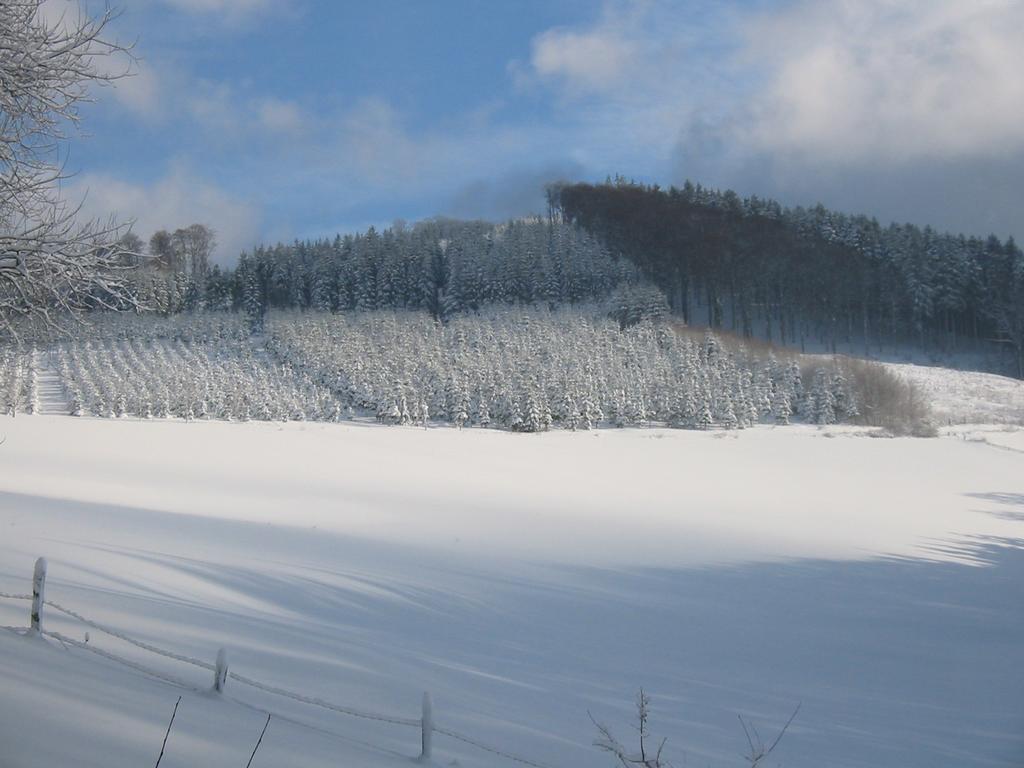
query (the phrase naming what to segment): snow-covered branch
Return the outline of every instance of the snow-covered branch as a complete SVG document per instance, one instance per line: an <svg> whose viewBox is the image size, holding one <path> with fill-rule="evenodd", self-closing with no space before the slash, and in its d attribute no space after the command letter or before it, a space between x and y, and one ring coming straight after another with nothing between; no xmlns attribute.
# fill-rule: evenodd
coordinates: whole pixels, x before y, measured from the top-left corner
<svg viewBox="0 0 1024 768"><path fill-rule="evenodd" d="M44 14L42 0L8 0L0 5L0 331L12 331L12 321L27 315L54 326L61 313L96 306L120 308L133 303L130 283L124 277L129 265L118 242L128 228L115 222L80 222L80 205L71 204L61 195L61 182L67 178L60 155L70 127L80 123L79 105L90 100L90 86L108 84L131 73L131 49L105 36L117 13L109 8L94 18L78 5L54 20Z"/></svg>

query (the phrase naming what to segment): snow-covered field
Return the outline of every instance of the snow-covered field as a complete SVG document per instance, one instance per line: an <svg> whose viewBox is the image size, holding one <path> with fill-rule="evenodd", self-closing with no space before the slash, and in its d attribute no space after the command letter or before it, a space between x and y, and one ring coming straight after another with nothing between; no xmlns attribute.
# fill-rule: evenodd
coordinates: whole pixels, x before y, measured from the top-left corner
<svg viewBox="0 0 1024 768"><path fill-rule="evenodd" d="M519 435L496 431L313 423L139 421L38 415L0 419L0 592L26 593L36 556L49 558L47 598L144 642L209 663L226 647L234 673L327 702L404 719L417 719L423 690L432 692L437 725L553 768L613 764L590 744L596 733L587 711L629 739L632 695L642 685L653 698L653 730L669 738L666 754L675 765L739 766L745 743L738 713L768 736L801 704L797 719L771 758L784 766L1017 766L1024 762L1024 549L1024 433L1000 427L957 427L937 439L874 439L854 428L763 427L728 433L649 429ZM129 667L84 649L0 630L0 766L152 766L175 701L183 697L161 766L245 765L269 710L274 716L253 766L405 766L420 753L418 728L359 718L260 691L231 678L222 696L209 694L213 673L129 645L47 608L43 626L135 664ZM513 766L515 762L438 733L433 750L436 765ZM26 626L29 604L0 598L0 625Z"/></svg>

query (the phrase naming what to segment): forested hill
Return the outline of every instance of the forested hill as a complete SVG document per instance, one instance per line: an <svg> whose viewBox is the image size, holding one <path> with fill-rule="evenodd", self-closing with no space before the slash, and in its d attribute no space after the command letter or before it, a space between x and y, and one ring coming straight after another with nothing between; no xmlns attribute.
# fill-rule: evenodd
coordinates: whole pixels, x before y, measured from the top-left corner
<svg viewBox="0 0 1024 768"><path fill-rule="evenodd" d="M150 283L146 290L161 291L146 302L171 313L196 307L241 309L257 320L270 308L313 309L328 311L395 309L425 310L438 320L493 304L537 304L555 306L606 299L614 291L617 301L643 316L660 313L667 309L661 292L644 281L636 265L611 251L598 239L573 226L544 218L529 218L498 224L437 219L329 239L261 247L242 255L237 268L198 274L187 270Z"/></svg>
<svg viewBox="0 0 1024 768"><path fill-rule="evenodd" d="M1024 255L1014 242L946 234L910 225L881 225L874 219L816 208L785 208L774 201L715 191L690 184L667 190L618 181L601 184L565 184L549 187L549 215L497 224L436 219L328 239L262 246L242 255L236 269L205 268L195 259L157 259L140 277L140 295L146 305L169 313L201 307L245 310L259 327L268 308L333 310L420 309L440 320L495 304L542 304L550 307L602 301L623 325L670 310L692 325L728 330L812 351L876 352L881 345L949 354L982 352L989 359L976 364L1024 378Z"/></svg>
<svg viewBox="0 0 1024 768"><path fill-rule="evenodd" d="M822 208L785 208L775 201L710 190L687 182L682 188L662 189L619 180L602 184L559 184L548 188L551 211L580 226L632 260L666 294L673 311L692 323L733 329L743 334L796 345L812 340L815 344L901 342L949 351L987 346L1000 350L1018 376L1024 376L1024 255L1014 242L947 234L907 224L882 226L875 218L846 215Z"/></svg>

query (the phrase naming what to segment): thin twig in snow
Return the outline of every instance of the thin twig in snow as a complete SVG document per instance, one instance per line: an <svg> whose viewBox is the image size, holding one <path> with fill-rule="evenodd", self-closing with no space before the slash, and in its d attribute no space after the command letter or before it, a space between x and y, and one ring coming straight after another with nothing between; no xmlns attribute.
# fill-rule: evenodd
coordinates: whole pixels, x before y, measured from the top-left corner
<svg viewBox="0 0 1024 768"><path fill-rule="evenodd" d="M738 716L748 742L750 753L743 756L752 768L757 768L762 760L769 756L780 742L800 710L801 705L799 702L793 712L770 746L766 747L753 723L748 724L743 720L742 716Z"/></svg>
<svg viewBox="0 0 1024 768"><path fill-rule="evenodd" d="M246 768L250 768L252 764L254 757L260 746L264 735L266 731L268 726L272 715L268 713L266 722L254 749L251 755L247 764Z"/></svg>
<svg viewBox="0 0 1024 768"><path fill-rule="evenodd" d="M181 701L182 696L179 696L173 711L166 731L158 758L154 768L158 768L164 754L165 749L168 737L175 718L178 707Z"/></svg>

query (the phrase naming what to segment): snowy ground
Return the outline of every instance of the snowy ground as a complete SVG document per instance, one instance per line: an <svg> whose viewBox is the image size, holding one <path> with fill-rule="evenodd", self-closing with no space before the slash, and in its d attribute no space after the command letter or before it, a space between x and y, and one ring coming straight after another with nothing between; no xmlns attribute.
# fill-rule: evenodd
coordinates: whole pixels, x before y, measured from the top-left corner
<svg viewBox="0 0 1024 768"><path fill-rule="evenodd" d="M406 718L418 717L421 691L432 691L438 725L556 768L613 764L594 749L589 711L628 738L631 698L641 684L654 698L654 729L669 738L668 755L676 765L738 766L745 745L737 713L771 733L800 701L803 707L772 762L788 766L1018 766L1024 759L1024 707L1019 696L1024 654L1024 433L993 427L957 427L938 439L872 439L856 429L763 428L731 433L629 430L534 435L348 424L192 423L21 416L0 420L0 591L26 593L35 557L49 557L48 598L141 640L209 663L223 645L236 673L329 702ZM151 766L175 700L184 696L162 766L245 765L268 710L275 714L253 766L405 766L419 753L416 728L348 717L230 682L223 698L207 694L213 674L142 650L92 630L89 644L178 681L177 685L80 649L0 630L0 765ZM467 766L516 765L503 758L438 734L434 763ZM47 608L46 627L80 640L88 628ZM0 599L0 625L25 626L27 603Z"/></svg>

